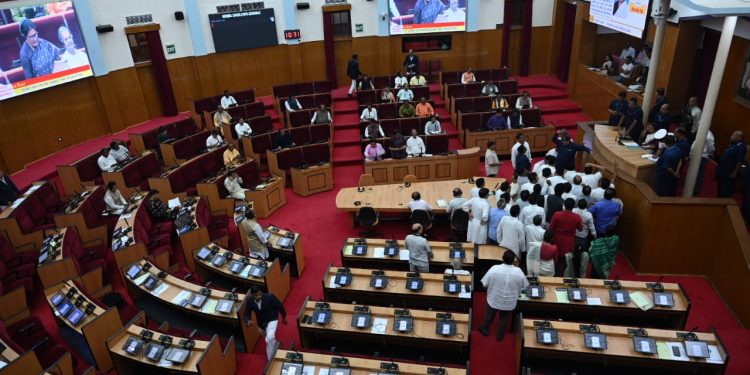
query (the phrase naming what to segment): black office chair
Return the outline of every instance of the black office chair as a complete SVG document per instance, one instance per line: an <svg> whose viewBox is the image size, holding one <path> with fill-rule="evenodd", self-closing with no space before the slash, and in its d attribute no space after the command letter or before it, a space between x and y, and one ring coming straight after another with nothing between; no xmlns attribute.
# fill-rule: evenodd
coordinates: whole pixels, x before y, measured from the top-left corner
<svg viewBox="0 0 750 375"><path fill-rule="evenodd" d="M356 222L367 229L363 232L359 232L361 237L371 237L375 238L379 237L383 237L385 236L381 233L373 231L373 227L375 227L379 222L379 216L377 212L371 207L367 206L362 206L359 210L356 217Z"/></svg>
<svg viewBox="0 0 750 375"><path fill-rule="evenodd" d="M450 221L450 232L451 236L454 241L462 242L466 242L468 227L469 217L469 213L457 207L452 213Z"/></svg>
<svg viewBox="0 0 750 375"><path fill-rule="evenodd" d="M417 223L421 224L423 229L425 233L432 228L432 217L430 213L425 210L413 210L410 217L412 224Z"/></svg>

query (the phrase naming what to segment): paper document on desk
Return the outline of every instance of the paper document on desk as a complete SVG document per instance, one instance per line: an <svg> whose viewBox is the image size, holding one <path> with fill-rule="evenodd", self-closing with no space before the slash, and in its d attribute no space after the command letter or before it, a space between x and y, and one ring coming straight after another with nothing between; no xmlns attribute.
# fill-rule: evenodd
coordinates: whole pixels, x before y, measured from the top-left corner
<svg viewBox="0 0 750 375"><path fill-rule="evenodd" d="M437 202L437 206L440 208L446 208L448 207L447 202L443 199L438 199Z"/></svg>
<svg viewBox="0 0 750 375"><path fill-rule="evenodd" d="M249 274L251 267L250 265L246 265L242 270L239 275L240 277L245 278L249 278Z"/></svg>
<svg viewBox="0 0 750 375"><path fill-rule="evenodd" d="M408 261L409 259L409 250L399 250L399 259L401 260Z"/></svg>
<svg viewBox="0 0 750 375"><path fill-rule="evenodd" d="M163 283L162 282L159 286L152 291L151 292L152 295L157 296L161 295L162 293L170 287L170 285Z"/></svg>
<svg viewBox="0 0 750 375"><path fill-rule="evenodd" d="M335 282L336 278L335 275L330 277L329 288L337 288L340 286Z"/></svg>
<svg viewBox="0 0 750 375"><path fill-rule="evenodd" d="M709 358L706 359L707 364L708 363L723 364L724 362L719 351L718 347L714 345L708 345L708 350Z"/></svg>
<svg viewBox="0 0 750 375"><path fill-rule="evenodd" d="M175 197L175 198L169 200L168 203L168 208L172 209L173 208L181 206L180 200L179 197Z"/></svg>
<svg viewBox="0 0 750 375"><path fill-rule="evenodd" d="M201 309L201 312L206 313L213 313L215 310L217 303L218 305L218 300L214 299L212 299L205 302Z"/></svg>
<svg viewBox="0 0 750 375"><path fill-rule="evenodd" d="M658 161L658 157L654 157L654 155L649 153L641 155L642 158L649 160L653 162L657 162Z"/></svg>
<svg viewBox="0 0 750 375"><path fill-rule="evenodd" d="M642 292L638 291L630 294L631 300L634 304L642 310L645 311L649 310L654 307L654 305L650 298Z"/></svg>
<svg viewBox="0 0 750 375"><path fill-rule="evenodd" d="M567 290L556 290L555 292L558 304L559 303L569 303L568 294L567 295Z"/></svg>
<svg viewBox="0 0 750 375"><path fill-rule="evenodd" d="M171 302L176 304L180 304L181 301L188 298L191 294L191 292L186 290L183 290L174 297L171 301Z"/></svg>
<svg viewBox="0 0 750 375"><path fill-rule="evenodd" d="M138 286L142 285L145 281L151 274L149 273L145 273L132 281L137 286Z"/></svg>
<svg viewBox="0 0 750 375"><path fill-rule="evenodd" d="M622 142L622 145L628 148L640 148L640 146L635 142L631 140L624 140L620 142Z"/></svg>
<svg viewBox="0 0 750 375"><path fill-rule="evenodd" d="M470 299L471 297L471 292L469 291L467 291L467 286L465 285L464 284L461 288L461 292L458 294L459 298Z"/></svg>
<svg viewBox="0 0 750 375"><path fill-rule="evenodd" d="M351 256L352 254L353 249L353 245L346 245L343 252L345 256L346 255Z"/></svg>
<svg viewBox="0 0 750 375"><path fill-rule="evenodd" d="M687 355L684 347L681 342L657 342L657 354L659 359L665 359L683 361L689 361L689 357ZM679 355L675 355L674 348L676 348L676 350Z"/></svg>
<svg viewBox="0 0 750 375"><path fill-rule="evenodd" d="M600 298L592 297L588 297L587 300L587 304L590 305L602 305L601 300Z"/></svg>
<svg viewBox="0 0 750 375"><path fill-rule="evenodd" d="M376 258L384 258L385 255L384 252L385 249L382 247L375 247L374 250L373 257Z"/></svg>
<svg viewBox="0 0 750 375"><path fill-rule="evenodd" d="M329 375L329 369L327 368L321 368L319 372L318 371L318 375ZM304 369L303 370L304 372Z"/></svg>
<svg viewBox="0 0 750 375"><path fill-rule="evenodd" d="M387 318L374 318L372 326L371 333L376 334L385 334L386 331L388 326L389 326L389 322Z"/></svg>

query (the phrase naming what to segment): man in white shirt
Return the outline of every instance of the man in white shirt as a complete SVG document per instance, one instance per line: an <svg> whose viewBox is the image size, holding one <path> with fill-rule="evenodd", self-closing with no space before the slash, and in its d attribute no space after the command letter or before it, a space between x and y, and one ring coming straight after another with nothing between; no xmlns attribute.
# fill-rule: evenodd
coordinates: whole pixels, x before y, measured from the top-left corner
<svg viewBox="0 0 750 375"><path fill-rule="evenodd" d="M543 168L552 168L553 171L556 160L556 157L551 155L545 155L545 158L535 163L532 169L532 172L537 173L537 175L541 177Z"/></svg>
<svg viewBox="0 0 750 375"><path fill-rule="evenodd" d="M236 106L237 102L233 96L231 96L228 90L224 90L224 92L220 102L221 107L225 109L226 109L232 106Z"/></svg>
<svg viewBox="0 0 750 375"><path fill-rule="evenodd" d="M240 118L237 124L235 124L235 130L239 139L243 138L244 137L250 137L252 134L252 130L249 124L246 123L243 118Z"/></svg>
<svg viewBox="0 0 750 375"><path fill-rule="evenodd" d="M112 172L116 168L118 164L116 160L110 153L110 148L105 148L101 150L100 156L97 160L98 165L102 172Z"/></svg>
<svg viewBox="0 0 750 375"><path fill-rule="evenodd" d="M328 124L332 123L332 119L330 111L326 109L325 105L321 104L318 110L313 113L311 120L311 124Z"/></svg>
<svg viewBox="0 0 750 375"><path fill-rule="evenodd" d="M519 215L519 219L525 226L533 224L535 216L541 216L543 219L545 215L545 210L543 206L539 206L540 199L544 203L544 196L531 195L529 199L529 205L523 208L522 209Z"/></svg>
<svg viewBox="0 0 750 375"><path fill-rule="evenodd" d="M408 84L408 82L407 77L403 76L399 71L394 79L394 87L395 89L399 89L403 87Z"/></svg>
<svg viewBox="0 0 750 375"><path fill-rule="evenodd" d="M521 209L518 205L513 205L510 209L510 215L503 216L497 228L497 241L499 245L514 252L518 258L522 253L526 252L526 244L524 224L518 220Z"/></svg>
<svg viewBox="0 0 750 375"><path fill-rule="evenodd" d="M449 4L449 8L444 10L442 14L438 15L436 22L466 22L466 12L458 7L459 0L450 0Z"/></svg>
<svg viewBox="0 0 750 375"><path fill-rule="evenodd" d="M486 175L489 177L494 177L498 174L501 164L495 151L496 147L495 141L491 140L487 142L487 147L485 155L485 165Z"/></svg>
<svg viewBox="0 0 750 375"><path fill-rule="evenodd" d="M571 187L571 191L570 193L575 196L575 200L577 201L582 198L583 193L582 192L583 187L582 182L582 175L578 175L573 178L573 179Z"/></svg>
<svg viewBox="0 0 750 375"><path fill-rule="evenodd" d="M621 59L625 59L630 56L632 60L636 57L636 53L634 48L632 47L630 42L626 42L625 46L622 50L620 56Z"/></svg>
<svg viewBox="0 0 750 375"><path fill-rule="evenodd" d="M525 225L525 229L526 248L528 252L530 248L530 243L535 242L542 243L545 231L544 227L542 225L543 221L543 215L538 215L533 218L533 224L529 225Z"/></svg>
<svg viewBox="0 0 750 375"><path fill-rule="evenodd" d="M439 121L437 120L436 116L432 115L429 119L427 123L425 125L425 134L430 135L434 135L441 134L442 132L441 126Z"/></svg>
<svg viewBox="0 0 750 375"><path fill-rule="evenodd" d="M117 215L121 215L128 206L128 204L117 187L115 181L111 181L107 183L107 190L104 197L104 201L106 206L107 211Z"/></svg>
<svg viewBox="0 0 750 375"><path fill-rule="evenodd" d="M492 266L481 280L482 284L487 288L487 304L483 323L479 329L483 336L489 336L489 329L494 319L495 315L499 312L500 316L500 323L496 335L497 341L501 341L504 337L507 323L516 307L518 297L521 291L529 285L525 275L517 266L519 261L516 255L512 251L508 250L502 256L503 260L503 264Z"/></svg>
<svg viewBox="0 0 750 375"><path fill-rule="evenodd" d="M303 109L303 108L300 102L294 96L290 96L285 102L285 108L288 112L292 112L297 111Z"/></svg>
<svg viewBox="0 0 750 375"><path fill-rule="evenodd" d="M475 183L475 187L473 187L470 191L470 199L473 198L479 197L479 191L483 188L485 187L485 179L480 177L476 179Z"/></svg>
<svg viewBox="0 0 750 375"><path fill-rule="evenodd" d="M416 210L423 210L431 213L433 209L425 200L421 199L421 194L418 192L413 192L411 196L412 200L409 202L408 206L411 212L413 212Z"/></svg>
<svg viewBox="0 0 750 375"><path fill-rule="evenodd" d="M562 183L566 183L568 181L564 178L565 170L561 167L557 167L559 168L555 168L555 175L546 180L549 187L549 190L554 190L555 186L558 184Z"/></svg>
<svg viewBox="0 0 750 375"><path fill-rule="evenodd" d="M584 245L584 250L587 251L589 243L589 236L596 238L597 235L594 223L593 215L587 210L589 204L583 199L576 201L576 206L573 210L574 213L578 214L581 218L583 226L583 230L576 230L575 235L575 239L576 243Z"/></svg>
<svg viewBox="0 0 750 375"><path fill-rule="evenodd" d="M451 218L454 211L461 208L466 199L462 197L462 190L459 188L454 188L452 193L454 198L449 201L446 210L446 212Z"/></svg>
<svg viewBox="0 0 750 375"><path fill-rule="evenodd" d="M218 131L216 130L212 130L210 135L209 136L206 141L206 146L209 152L217 149L221 147L224 143L224 139L220 136Z"/></svg>
<svg viewBox="0 0 750 375"><path fill-rule="evenodd" d="M425 144L421 138L417 136L417 130L412 128L411 133L411 137L409 137L406 143L407 148L406 149L407 155L412 156L417 156L425 154L426 150Z"/></svg>
<svg viewBox="0 0 750 375"><path fill-rule="evenodd" d="M241 184L243 183L242 177L241 179L236 172L232 172L229 176L226 177L224 181L224 185L227 190L232 198L243 200L245 199L245 192L249 189L242 188Z"/></svg>
<svg viewBox="0 0 750 375"><path fill-rule="evenodd" d="M485 244L487 240L488 221L490 209L490 205L487 199L490 190L484 187L479 190L478 197L472 198L468 201L464 203L462 209L467 212L469 212L469 221L467 233L467 241L474 244L476 250L480 244Z"/></svg>
<svg viewBox="0 0 750 375"><path fill-rule="evenodd" d="M526 155L531 162L532 158L530 147L527 141L527 136L523 133L518 133L516 136L516 143L512 146L511 153L511 159L512 165L515 171L516 162L516 158L518 154L518 148L523 145L526 150Z"/></svg>
<svg viewBox="0 0 750 375"><path fill-rule="evenodd" d="M694 195L698 195L700 193L704 175L705 171L705 167L707 163L713 156L715 152L715 140L714 135L709 129L707 135L707 136L703 151L698 173L696 180L696 184L694 190ZM698 125L694 123L694 128ZM692 145L691 150L692 152Z"/></svg>
<svg viewBox="0 0 750 375"><path fill-rule="evenodd" d="M116 162L123 162L127 160L131 157L128 149L121 141L113 140L110 144L110 155L115 158Z"/></svg>
<svg viewBox="0 0 750 375"><path fill-rule="evenodd" d="M690 130L691 134L691 140L694 140L697 130L699 126L700 119L702 115L702 111L698 104L698 98L694 96L689 98L688 105L687 107L690 111L690 117L692 118Z"/></svg>
<svg viewBox="0 0 750 375"><path fill-rule="evenodd" d="M625 60L625 61L620 68L620 82L630 78L634 69L634 66L632 62L632 58L628 56Z"/></svg>
<svg viewBox="0 0 750 375"><path fill-rule="evenodd" d="M412 91L409 87L408 84L404 84L397 94L398 99L402 102L407 101L412 101L414 96Z"/></svg>
<svg viewBox="0 0 750 375"><path fill-rule="evenodd" d="M599 182L599 186L593 189L592 188L591 197L594 201L594 202L598 202L604 199L604 192L609 188L615 188L608 178L601 178Z"/></svg>
<svg viewBox="0 0 750 375"><path fill-rule="evenodd" d="M373 108L371 104L368 104L366 108L362 111L360 118L361 122L368 122L372 120L377 121L378 119L377 109Z"/></svg>
<svg viewBox="0 0 750 375"><path fill-rule="evenodd" d="M459 258L454 258L452 259L451 260L451 268L447 268L444 272L444 274L451 275L462 275L467 276L471 275L471 272L462 269L463 263L463 261Z"/></svg>
<svg viewBox="0 0 750 375"><path fill-rule="evenodd" d="M88 57L83 49L77 49L75 43L73 36L69 29L65 26L60 26L58 29L58 38L64 47L64 51L60 57L59 63L64 67L60 69L69 69L89 65Z"/></svg>
<svg viewBox="0 0 750 375"><path fill-rule="evenodd" d="M429 260L433 258L434 256L429 243L426 238L422 237L423 229L421 224L416 223L412 225L412 230L411 234L407 235L405 239L405 246L409 253L409 267L410 271L429 272Z"/></svg>
<svg viewBox="0 0 750 375"><path fill-rule="evenodd" d="M603 177L601 172L605 168L596 164L590 163L586 163L584 170L584 174L581 176L583 185L587 185L593 189L599 185L599 180Z"/></svg>

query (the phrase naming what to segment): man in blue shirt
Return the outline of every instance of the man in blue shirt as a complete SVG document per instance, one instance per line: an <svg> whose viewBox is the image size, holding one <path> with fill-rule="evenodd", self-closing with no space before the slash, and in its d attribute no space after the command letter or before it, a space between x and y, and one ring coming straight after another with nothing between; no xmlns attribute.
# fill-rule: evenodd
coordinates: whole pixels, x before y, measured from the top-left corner
<svg viewBox="0 0 750 375"><path fill-rule="evenodd" d="M575 170L575 161L576 153L580 151L588 152L592 151L588 147L574 143L570 138L566 129L561 129L554 134L552 138L553 143L556 145L557 155L555 165L556 168L563 168L566 170Z"/></svg>
<svg viewBox="0 0 750 375"><path fill-rule="evenodd" d="M652 116L651 124L655 130L665 129L668 130L671 125L673 121L672 116L670 112L670 107L667 102L660 107L659 111Z"/></svg>
<svg viewBox="0 0 750 375"><path fill-rule="evenodd" d="M486 127L489 130L507 130L508 126L507 122L503 114L502 110L497 110L495 115L491 116L487 122Z"/></svg>
<svg viewBox="0 0 750 375"><path fill-rule="evenodd" d="M615 189L608 188L604 193L604 199L596 203L590 208L587 210L593 215L595 229L598 236L604 236L608 228L614 228L618 218L622 213L622 207L618 203L613 201L615 194Z"/></svg>
<svg viewBox="0 0 750 375"><path fill-rule="evenodd" d="M664 142L667 148L657 160L654 172L655 176L654 188L657 195L662 196L675 196L679 177L678 166L682 158L682 153L676 145L675 137L671 135L666 137Z"/></svg>
<svg viewBox="0 0 750 375"><path fill-rule="evenodd" d="M660 87L656 89L656 98L652 108L649 114L649 122L654 122L655 117L661 109L664 104L670 103L665 95L665 89Z"/></svg>
<svg viewBox="0 0 750 375"><path fill-rule="evenodd" d="M502 198L498 198L497 203L497 208L491 208L488 219L488 238L492 244L497 244L497 228L502 218L508 214L504 209L506 206L506 201Z"/></svg>
<svg viewBox="0 0 750 375"><path fill-rule="evenodd" d="M718 197L723 197L725 198L732 197L733 189L733 180L739 176L742 162L745 158L745 154L747 146L743 139L744 135L744 131L734 131L730 138L730 144L721 156L718 162L716 170L716 177L718 185Z"/></svg>
<svg viewBox="0 0 750 375"><path fill-rule="evenodd" d="M625 112L624 116L621 117L622 121L620 126L631 139L635 141L638 141L643 131L643 111L639 106L636 98L631 98L629 102L628 107Z"/></svg>
<svg viewBox="0 0 750 375"><path fill-rule="evenodd" d="M610 104L608 110L610 114L608 124L612 126L617 126L621 124L624 115L628 107L628 103L626 99L626 91L622 91L618 93L618 98L614 99Z"/></svg>
<svg viewBox="0 0 750 375"><path fill-rule="evenodd" d="M687 160L690 155L690 143L687 137L687 132L684 128L680 127L675 130L674 135L676 139L676 145L682 153L682 159Z"/></svg>

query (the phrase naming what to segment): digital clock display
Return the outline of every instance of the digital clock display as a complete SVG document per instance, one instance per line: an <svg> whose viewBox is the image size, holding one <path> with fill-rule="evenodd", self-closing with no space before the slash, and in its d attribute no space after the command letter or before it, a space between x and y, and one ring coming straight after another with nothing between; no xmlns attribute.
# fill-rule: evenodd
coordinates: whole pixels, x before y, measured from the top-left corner
<svg viewBox="0 0 750 375"><path fill-rule="evenodd" d="M296 29L292 30L285 30L284 33L285 39L289 40L292 39L299 39L301 38L301 34L299 29Z"/></svg>

